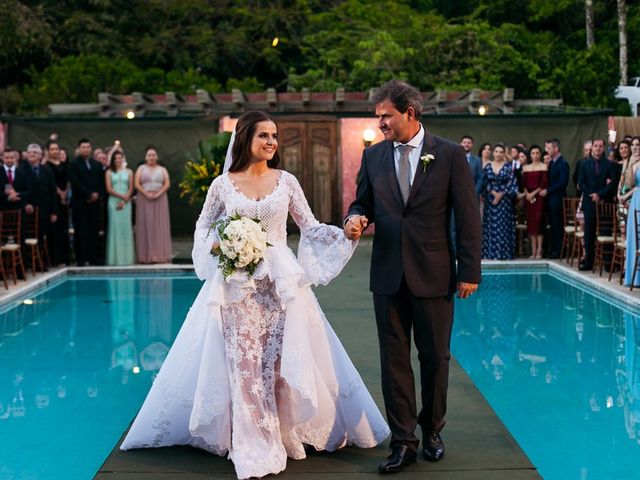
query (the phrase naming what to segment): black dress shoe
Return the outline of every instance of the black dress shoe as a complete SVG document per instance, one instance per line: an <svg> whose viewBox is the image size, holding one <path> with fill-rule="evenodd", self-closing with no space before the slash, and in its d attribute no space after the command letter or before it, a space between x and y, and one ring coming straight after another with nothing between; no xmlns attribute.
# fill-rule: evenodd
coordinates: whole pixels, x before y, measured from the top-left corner
<svg viewBox="0 0 640 480"><path fill-rule="evenodd" d="M379 472L383 474L390 473L396 473L402 471L407 466L416 462L417 458L416 452L410 451L406 444L393 449L392 452L386 460L380 464L378 468Z"/></svg>
<svg viewBox="0 0 640 480"><path fill-rule="evenodd" d="M578 268L581 271L588 271L593 269L593 267L588 265L585 263L581 263Z"/></svg>
<svg viewBox="0 0 640 480"><path fill-rule="evenodd" d="M425 460L435 462L440 460L443 458L445 451L445 446L439 434L437 433L433 433L423 438L423 455Z"/></svg>

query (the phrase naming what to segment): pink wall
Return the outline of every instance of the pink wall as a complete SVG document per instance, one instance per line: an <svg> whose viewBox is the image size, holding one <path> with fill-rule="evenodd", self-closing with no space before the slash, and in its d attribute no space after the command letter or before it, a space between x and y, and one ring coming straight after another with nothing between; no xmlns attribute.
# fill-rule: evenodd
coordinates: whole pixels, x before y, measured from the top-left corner
<svg viewBox="0 0 640 480"><path fill-rule="evenodd" d="M356 188L356 180L361 161L364 145L362 135L364 130L370 128L377 134L373 143L383 140L383 136L377 127L377 119L373 118L343 118L339 120L339 141L340 169L339 173L342 183L342 198L343 216L347 211L349 206L355 198ZM372 233L368 229L366 233Z"/></svg>

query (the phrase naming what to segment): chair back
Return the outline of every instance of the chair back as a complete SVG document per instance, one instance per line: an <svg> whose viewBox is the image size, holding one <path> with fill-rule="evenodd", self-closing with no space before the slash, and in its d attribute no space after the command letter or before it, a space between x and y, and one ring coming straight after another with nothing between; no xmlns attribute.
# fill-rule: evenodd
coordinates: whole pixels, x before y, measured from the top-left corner
<svg viewBox="0 0 640 480"><path fill-rule="evenodd" d="M8 210L4 211L0 211L0 240L2 244L21 244L21 230L22 212L19 210Z"/></svg>
<svg viewBox="0 0 640 480"><path fill-rule="evenodd" d="M564 197L563 200L563 227L572 226L576 226L576 219L575 217L578 199L571 197Z"/></svg>
<svg viewBox="0 0 640 480"><path fill-rule="evenodd" d="M600 202L596 206L596 236L606 236L611 235L613 230L616 212L616 204Z"/></svg>

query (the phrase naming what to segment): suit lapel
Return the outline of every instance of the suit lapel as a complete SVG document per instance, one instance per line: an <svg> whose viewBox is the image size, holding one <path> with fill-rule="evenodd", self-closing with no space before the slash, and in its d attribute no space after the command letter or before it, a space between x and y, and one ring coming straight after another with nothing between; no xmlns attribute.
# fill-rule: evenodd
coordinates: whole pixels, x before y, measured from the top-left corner
<svg viewBox="0 0 640 480"><path fill-rule="evenodd" d="M416 168L413 182L407 202L407 206L411 200L424 182L434 165L427 165L426 172L422 161L419 161ZM425 128L425 134L422 149L420 155L421 157L427 154L430 154L434 156L433 162L437 161L435 153L436 140L433 135L431 135Z"/></svg>
<svg viewBox="0 0 640 480"><path fill-rule="evenodd" d="M393 142L389 142L389 147L384 151L382 160L383 178L387 179L389 186L389 190L402 208L404 206L395 168L394 151Z"/></svg>

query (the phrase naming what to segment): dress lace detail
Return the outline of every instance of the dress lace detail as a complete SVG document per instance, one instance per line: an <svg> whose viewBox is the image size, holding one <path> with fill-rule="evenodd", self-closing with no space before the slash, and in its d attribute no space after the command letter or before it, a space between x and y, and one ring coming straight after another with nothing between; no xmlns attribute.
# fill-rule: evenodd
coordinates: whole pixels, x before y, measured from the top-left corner
<svg viewBox="0 0 640 480"><path fill-rule="evenodd" d="M237 190L226 173L212 182L194 234L193 260L197 276L205 281L139 413L122 445L122 449L189 444L232 459L239 478L259 477L284 470L287 457L300 459L305 457L304 443L329 452L348 444L371 447L381 442L390 431L360 377L326 319L310 288L310 284L326 284L339 273L352 255L355 244L345 238L341 229L319 223L314 217L295 177L283 171L276 188L261 200L250 199ZM209 229L215 221L235 213L259 219L271 245L252 277L239 273L224 279L210 250L217 234ZM300 228L301 236L297 259L286 243L286 223L289 212Z"/></svg>

